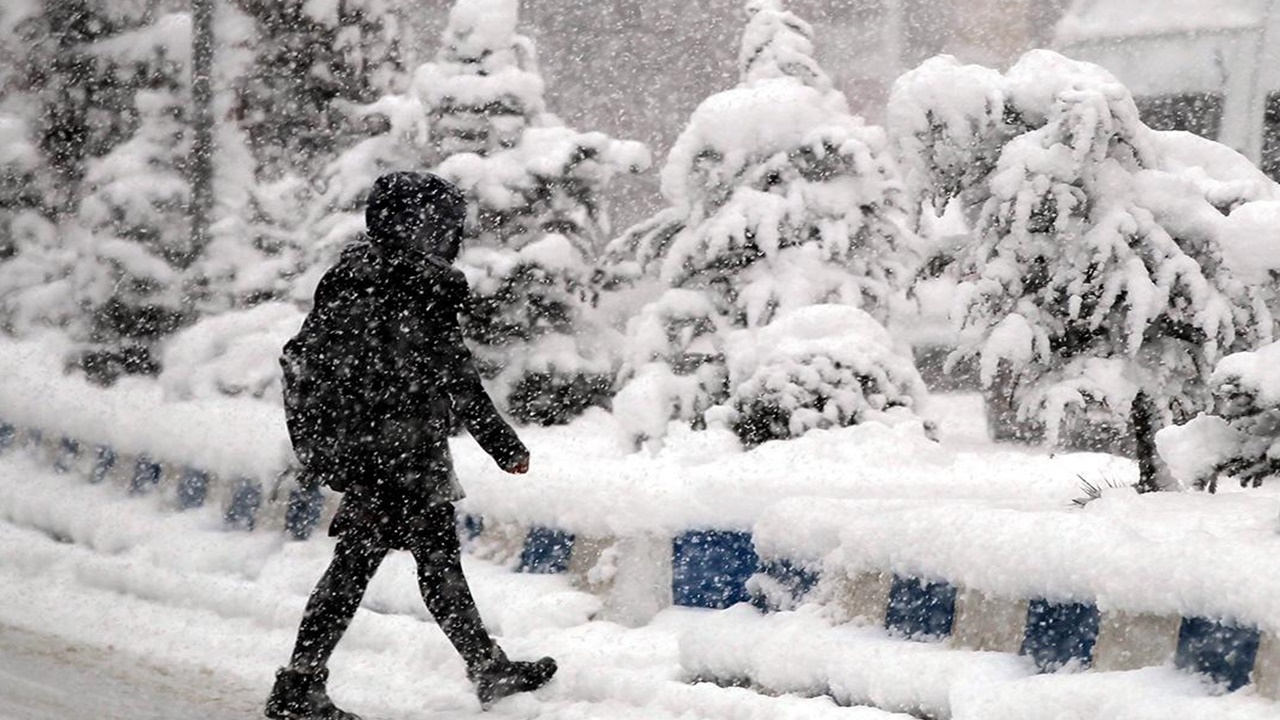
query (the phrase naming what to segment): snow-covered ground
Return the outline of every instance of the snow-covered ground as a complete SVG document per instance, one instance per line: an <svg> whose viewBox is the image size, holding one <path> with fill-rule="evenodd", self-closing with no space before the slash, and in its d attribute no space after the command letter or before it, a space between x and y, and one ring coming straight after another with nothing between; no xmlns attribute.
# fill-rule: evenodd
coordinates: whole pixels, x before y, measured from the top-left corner
<svg viewBox="0 0 1280 720"><path fill-rule="evenodd" d="M333 544L327 537L293 543L274 533L235 533L222 530L220 514L211 509L171 514L157 497L126 498L111 486L91 486L72 476L56 474L19 452L0 460L0 711L16 720L59 717L166 718L251 717L268 690L275 667L286 660L307 593L327 563ZM489 716L528 718L722 718L726 720L838 718L870 720L895 716L869 708L843 708L824 698L770 697L745 690L686 684L679 661L679 636L705 612L670 609L645 628L633 629L589 620L597 599L571 589L562 577L518 574L501 565L467 558L466 567L483 614L512 656L551 653L561 661L559 680L539 694L501 702ZM430 621L417 595L411 558L401 552L387 559L332 664L331 694L342 704L371 718L459 718L480 716L461 662Z"/></svg>

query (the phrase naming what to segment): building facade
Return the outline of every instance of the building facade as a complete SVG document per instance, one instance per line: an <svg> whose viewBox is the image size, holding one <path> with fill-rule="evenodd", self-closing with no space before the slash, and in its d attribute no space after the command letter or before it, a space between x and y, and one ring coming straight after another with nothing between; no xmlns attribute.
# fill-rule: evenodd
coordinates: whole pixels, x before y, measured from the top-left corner
<svg viewBox="0 0 1280 720"><path fill-rule="evenodd" d="M1131 89L1145 122L1156 129L1189 131L1222 142L1245 155L1273 178L1280 178L1280 25L1280 11L1275 0L1076 0L1058 24L1054 46L1067 55L1104 66Z"/></svg>

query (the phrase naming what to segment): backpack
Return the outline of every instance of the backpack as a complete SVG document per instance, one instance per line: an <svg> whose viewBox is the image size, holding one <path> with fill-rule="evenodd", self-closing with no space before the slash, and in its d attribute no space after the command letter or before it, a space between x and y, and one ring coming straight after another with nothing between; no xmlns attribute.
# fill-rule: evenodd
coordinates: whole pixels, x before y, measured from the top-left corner
<svg viewBox="0 0 1280 720"><path fill-rule="evenodd" d="M323 485L337 492L346 491L348 484L343 459L345 443L341 442L337 408L344 408L344 397L332 363L320 362L314 349L309 347L309 327L305 323L300 332L286 343L279 361L282 371L282 390L286 423L295 454L303 470L299 476L299 484L305 487Z"/></svg>

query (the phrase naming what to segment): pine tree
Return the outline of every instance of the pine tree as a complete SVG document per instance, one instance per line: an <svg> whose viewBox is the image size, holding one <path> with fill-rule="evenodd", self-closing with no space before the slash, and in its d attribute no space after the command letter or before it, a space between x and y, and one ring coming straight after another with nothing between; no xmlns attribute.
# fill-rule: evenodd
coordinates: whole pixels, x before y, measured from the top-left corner
<svg viewBox="0 0 1280 720"><path fill-rule="evenodd" d="M133 136L103 157L90 162L85 176L88 192L78 211L78 222L90 233L80 246L74 274L75 298L83 316L72 334L85 345L79 361L92 379L110 383L120 373L156 373L160 369L153 353L156 342L192 319L187 272L204 248L194 246L189 217L190 191L186 165L190 150L188 69L181 51L189 47L190 16L183 14L164 18L132 38L130 53L149 47L146 71L150 89L137 92L135 102L139 123Z"/></svg>
<svg viewBox="0 0 1280 720"><path fill-rule="evenodd" d="M135 134L141 121L134 98L138 90L174 90L186 59L189 18L183 14L157 15L158 2L114 3L91 0L40 0L23 7L7 8L3 17L4 49L14 62L5 75L1 104L31 131L38 155L36 166L23 174L21 226L13 257L0 268L0 282L6 289L3 305L5 327L13 332L27 331L33 324L70 325L77 319L72 278L83 246L78 210L88 190L87 170Z"/></svg>
<svg viewBox="0 0 1280 720"><path fill-rule="evenodd" d="M460 261L471 277L474 295L464 325L513 418L546 424L566 422L590 406L603 404L611 393L614 364L594 309L593 268L610 230L603 194L616 174L637 171L649 165L648 152L638 143L614 140L600 132L576 132L545 111L533 42L517 33L516 1L464 0L455 5L438 62L421 68L414 81L429 111L432 148L444 158L436 171L460 186L472 201L477 237L468 241Z"/></svg>
<svg viewBox="0 0 1280 720"><path fill-rule="evenodd" d="M733 331L752 332L813 305L831 303L861 309L883 323L913 268L916 248L900 200L902 190L885 132L850 114L845 98L812 58L811 27L773 0L754 0L747 4L748 19L739 59L740 85L704 100L677 141L662 172L662 191L670 207L623 234L610 248L619 270L654 275L668 288L700 294L717 315L714 351L696 354L725 368L697 381L704 398L679 406L697 413L722 401L729 404L728 416L747 444L797 434L820 425L848 425L862 420L856 413L836 413L802 422L803 409L820 409L832 399L815 384L788 397L808 397L801 406L790 401L758 403L753 396L752 342L739 332L735 358L728 348ZM784 360L772 383L818 383L807 369L830 360L842 378L834 384L905 399L915 391L890 392L871 381L861 385L854 369L815 350ZM643 349L627 371L638 372L637 361L672 363L673 346ZM646 307L632 333L659 320L644 315L667 315L664 302ZM716 388L717 376L728 376L728 387ZM672 389L671 395L686 395L688 390ZM669 367L688 367L678 359Z"/></svg>
<svg viewBox="0 0 1280 720"><path fill-rule="evenodd" d="M483 156L517 145L526 127L558 123L547 114L543 98L544 84L537 67L535 47L531 39L518 33L518 3L507 0L458 0L453 7L435 61L421 66L415 73L414 86L427 109L433 155L429 164L435 165L456 154L471 153Z"/></svg>
<svg viewBox="0 0 1280 720"><path fill-rule="evenodd" d="M1055 443L1065 426L1092 415L1132 428L1145 489L1156 489L1153 434L1171 415L1190 415L1205 403L1204 379L1221 353L1253 346L1272 335L1272 320L1258 292L1236 280L1222 262L1217 226L1236 201L1229 181L1210 188L1181 172L1173 158L1173 141L1141 124L1130 93L1104 70L1042 50L1026 54L999 83L984 69L967 70L939 60L902 79L895 91L896 116L904 119L909 161L927 180L919 186L939 197L959 197L972 217L978 242L960 259L962 344L955 356L980 355L984 385L1002 387L1009 405L1023 418L1030 418ZM941 76L968 75L978 93L920 93L921 86L939 86ZM977 111L984 120L973 124L978 136L947 135ZM968 152L989 159L994 146L996 162L973 162L971 169L956 175ZM938 143L919 143L923 131Z"/></svg>
<svg viewBox="0 0 1280 720"><path fill-rule="evenodd" d="M148 21L146 8L117 8L102 0L42 0L14 29L25 49L16 69L15 88L34 97L37 110L31 124L40 130L38 141L47 171L44 201L49 215L56 217L74 209L82 194L81 182L87 160L103 155L128 136L137 120L132 111L132 94L136 87L136 69L110 54L96 52L101 44Z"/></svg>
<svg viewBox="0 0 1280 720"><path fill-rule="evenodd" d="M307 264L317 269L363 227L360 212L368 188L379 174L395 169L429 169L458 185L468 197L471 232L458 262L469 275L474 296L463 322L485 374L494 380L495 393L517 420L547 424L565 422L609 395L613 361L602 345L593 315L592 266L610 230L603 194L614 175L645 168L649 156L642 146L568 128L545 110L533 43L517 33L518 17L516 0L461 0L453 8L437 59L416 69L409 92L385 96L356 110L357 115L384 119L382 131L355 144L325 169L321 212L312 222L319 255Z"/></svg>
<svg viewBox="0 0 1280 720"><path fill-rule="evenodd" d="M387 92L399 89L403 79L402 28L392 0L331 0L325 3L308 0L237 0L238 7L256 22L258 33L253 62L238 88L236 111L257 161L259 175L269 181L291 173L308 179L352 142L359 131L348 112L351 105L368 103Z"/></svg>

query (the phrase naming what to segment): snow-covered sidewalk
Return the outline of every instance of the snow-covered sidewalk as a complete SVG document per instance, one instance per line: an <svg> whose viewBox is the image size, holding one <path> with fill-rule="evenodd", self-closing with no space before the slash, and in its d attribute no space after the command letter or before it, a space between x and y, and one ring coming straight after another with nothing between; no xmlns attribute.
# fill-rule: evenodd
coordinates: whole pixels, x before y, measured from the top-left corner
<svg viewBox="0 0 1280 720"><path fill-rule="evenodd" d="M44 684L64 692L59 701L95 717L179 717L187 702L225 704L228 716L241 716L265 697L275 667L286 658L307 592L326 564L332 541L287 542L280 534L225 532L215 509L172 514L154 497L126 498L115 487L86 485L81 478L56 474L16 452L0 460L0 628L86 650L69 667L54 663ZM668 610L645 628L633 629L589 620L598 600L570 588L562 577L514 574L501 564L466 559L481 610L513 656L552 653L562 662L559 680L539 694L508 699L488 714L493 717L603 718L816 719L876 720L896 716L870 708L843 708L826 698L770 697L746 690L687 684L679 662L678 637L707 614L703 611ZM429 621L417 595L410 557L395 553L384 565L333 662L332 693L341 703L372 718L458 718L479 716L479 709L453 650ZM73 690L75 677L107 663L103 657L116 657L127 691L117 690L116 701L99 702L94 693ZM13 693L15 720L42 717L24 714ZM136 697L132 694L164 694L173 688L173 697Z"/></svg>

